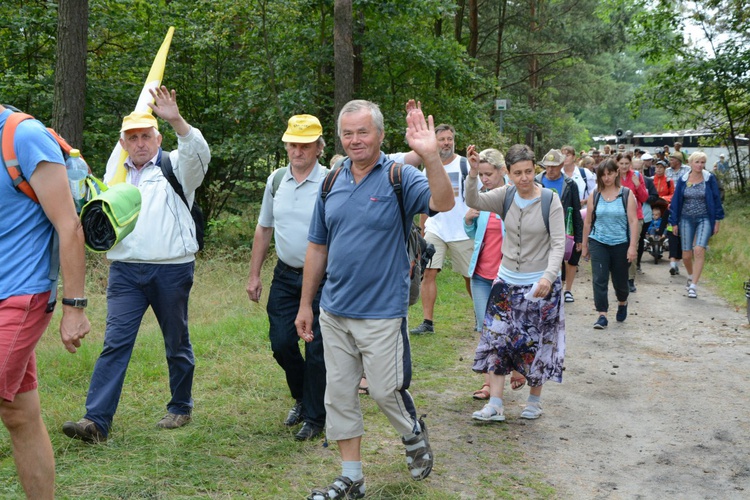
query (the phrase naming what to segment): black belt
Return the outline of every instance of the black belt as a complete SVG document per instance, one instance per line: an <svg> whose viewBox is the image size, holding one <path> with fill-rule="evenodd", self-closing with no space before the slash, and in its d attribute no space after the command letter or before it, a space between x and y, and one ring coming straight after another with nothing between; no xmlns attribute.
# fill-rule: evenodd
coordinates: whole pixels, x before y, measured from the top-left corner
<svg viewBox="0 0 750 500"><path fill-rule="evenodd" d="M283 261L279 260L277 266L282 270L288 271L292 272L296 274L303 274L303 268L295 268L286 264Z"/></svg>

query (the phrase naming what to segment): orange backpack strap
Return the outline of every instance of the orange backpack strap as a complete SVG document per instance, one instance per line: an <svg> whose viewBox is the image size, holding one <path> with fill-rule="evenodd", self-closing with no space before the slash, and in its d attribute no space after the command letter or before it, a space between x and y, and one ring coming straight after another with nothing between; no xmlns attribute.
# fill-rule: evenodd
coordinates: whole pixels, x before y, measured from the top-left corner
<svg viewBox="0 0 750 500"><path fill-rule="evenodd" d="M22 121L34 118L26 113L14 112L9 115L3 128L1 141L2 155L3 162L16 190L24 193L35 202L39 202L37 197L31 186L23 175L15 151L14 146L15 132L18 126Z"/></svg>

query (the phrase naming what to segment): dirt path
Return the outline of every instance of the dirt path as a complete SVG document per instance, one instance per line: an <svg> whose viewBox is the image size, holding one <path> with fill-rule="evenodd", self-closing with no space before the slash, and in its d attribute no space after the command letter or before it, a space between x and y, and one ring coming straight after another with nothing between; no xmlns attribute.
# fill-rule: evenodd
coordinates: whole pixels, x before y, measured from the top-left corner
<svg viewBox="0 0 750 500"><path fill-rule="evenodd" d="M588 265L583 265L574 289L577 302L566 305L567 339L566 368L563 384L548 383L543 394L544 417L529 423L518 418L528 391L506 392L505 403L508 422L491 427L467 426L466 406L453 400L442 408L448 418L439 424L442 439L450 444L454 467L440 475L463 498L493 498L493 471L471 470L485 463L509 475L524 474L555 487L558 498L583 499L680 498L750 498L750 336L744 311L737 312L702 286L697 300L688 299L684 288L685 276L669 277L667 265L643 261L643 273L637 277L638 291L630 298L630 315L624 324L617 324L612 312L608 329L600 332L591 328L595 318ZM523 455L503 457L503 441L516 443ZM480 490L469 492L459 484L476 488ZM455 414L455 426L450 425L450 413Z"/></svg>

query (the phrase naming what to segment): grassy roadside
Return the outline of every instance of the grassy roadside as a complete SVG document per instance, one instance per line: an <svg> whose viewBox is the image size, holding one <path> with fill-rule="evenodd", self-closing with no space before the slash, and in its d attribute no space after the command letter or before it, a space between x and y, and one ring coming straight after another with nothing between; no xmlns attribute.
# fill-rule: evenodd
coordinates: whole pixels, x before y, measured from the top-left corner
<svg viewBox="0 0 750 500"><path fill-rule="evenodd" d="M43 416L48 428L56 456L57 498L113 499L246 498L304 498L314 486L323 486L341 471L335 443L296 443L292 431L281 424L292 402L281 371L272 358L267 337L267 320L264 306L249 303L244 289L249 258L237 258L236 251L232 258L213 257L199 260L191 303L191 334L197 358L194 423L178 431L159 431L154 424L163 416L169 395L162 339L152 313L145 314L108 444L93 446L70 440L61 433L62 423L82 417L89 379L102 345L106 309L105 290L107 267L103 261L92 257L89 263L89 316L93 329L76 355L70 355L62 348L57 331L57 315L37 348ZM467 422L468 397L479 379L469 371L471 350L475 340L470 326L474 316L461 278L452 273L441 273L437 321L441 329L436 335L412 339L414 363L413 393L420 412L429 413L428 423L439 442L441 429L456 428L452 419ZM497 475L462 475L462 483L452 480L454 464L460 475L466 464L450 462L453 454L462 454L473 468L483 462L464 440L439 446L438 465L430 480L418 483L409 479L399 438L370 398L361 398L368 433L363 442L363 456L368 482L368 498L462 498L499 481ZM7 435L0 443L0 498L22 498ZM521 489L534 498L548 497L549 487L533 474L507 474L501 480L508 492ZM412 325L422 320L420 305L412 307ZM491 440L496 430L478 429L478 438ZM272 263L266 263L264 282L268 288ZM513 445L504 443L506 457L514 457ZM444 420L440 416L444 407L448 413Z"/></svg>
<svg viewBox="0 0 750 500"><path fill-rule="evenodd" d="M742 284L750 278L750 227L748 223L750 219L750 193L744 195L736 194L728 195L724 203L726 217L721 224L719 233L711 238L707 255L704 275L712 288L730 304L741 310L746 308L746 300Z"/></svg>

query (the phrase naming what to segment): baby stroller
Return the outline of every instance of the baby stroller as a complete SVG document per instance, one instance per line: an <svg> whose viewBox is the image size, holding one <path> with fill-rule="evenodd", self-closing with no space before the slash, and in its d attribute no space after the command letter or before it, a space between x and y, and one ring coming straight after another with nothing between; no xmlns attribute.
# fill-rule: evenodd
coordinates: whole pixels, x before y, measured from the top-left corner
<svg viewBox="0 0 750 500"><path fill-rule="evenodd" d="M669 242L665 235L660 236L654 232L649 231L646 235L645 240L645 249L654 259L654 263L658 264L660 259L663 257L663 253L669 251Z"/></svg>

